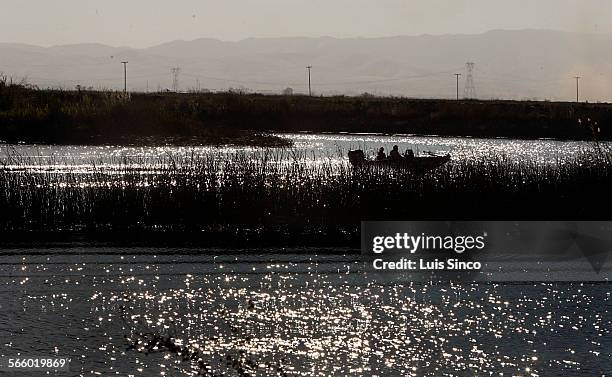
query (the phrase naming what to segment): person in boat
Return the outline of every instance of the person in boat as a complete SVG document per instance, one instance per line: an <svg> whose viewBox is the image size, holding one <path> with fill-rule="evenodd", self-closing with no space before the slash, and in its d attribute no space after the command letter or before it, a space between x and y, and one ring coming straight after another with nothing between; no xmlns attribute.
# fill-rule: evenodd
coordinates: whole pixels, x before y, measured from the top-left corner
<svg viewBox="0 0 612 377"><path fill-rule="evenodd" d="M376 158L376 160L381 161L379 160L384 160L386 159L386 155L384 151L384 147L381 147L378 151Z"/></svg>
<svg viewBox="0 0 612 377"><path fill-rule="evenodd" d="M402 160L402 156L401 156L397 145L394 145L392 150L389 155L391 160L398 161Z"/></svg>
<svg viewBox="0 0 612 377"><path fill-rule="evenodd" d="M405 151L404 158L407 159L412 159L416 156L415 155L412 149L408 149Z"/></svg>

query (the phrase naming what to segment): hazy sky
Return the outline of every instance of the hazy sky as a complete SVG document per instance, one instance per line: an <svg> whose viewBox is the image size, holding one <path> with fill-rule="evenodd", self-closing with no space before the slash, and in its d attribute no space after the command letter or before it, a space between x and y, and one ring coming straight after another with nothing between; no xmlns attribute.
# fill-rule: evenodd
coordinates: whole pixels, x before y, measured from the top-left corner
<svg viewBox="0 0 612 377"><path fill-rule="evenodd" d="M572 31L612 33L612 1L608 0L2 0L0 15L0 41L47 45L88 42L144 47L178 39L194 39L202 37L235 40L251 37L302 36L368 37L398 35L465 33L478 33L493 29L513 29L536 28Z"/></svg>

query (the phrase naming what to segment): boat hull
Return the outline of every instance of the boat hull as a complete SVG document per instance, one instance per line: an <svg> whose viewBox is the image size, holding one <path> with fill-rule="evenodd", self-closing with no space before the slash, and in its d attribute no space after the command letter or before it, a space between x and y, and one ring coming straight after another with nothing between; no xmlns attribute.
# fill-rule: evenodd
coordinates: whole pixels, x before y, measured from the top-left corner
<svg viewBox="0 0 612 377"><path fill-rule="evenodd" d="M371 160L350 158L351 166L363 168L387 168L407 170L421 173L430 171L442 166L451 160L450 154L445 156L437 156L419 157L407 158L399 160L386 159L384 160Z"/></svg>

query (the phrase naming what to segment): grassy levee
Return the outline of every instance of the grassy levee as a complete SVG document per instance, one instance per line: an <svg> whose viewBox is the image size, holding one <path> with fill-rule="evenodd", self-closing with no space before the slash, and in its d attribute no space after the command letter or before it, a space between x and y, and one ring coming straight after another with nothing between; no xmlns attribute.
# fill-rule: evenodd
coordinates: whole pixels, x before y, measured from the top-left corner
<svg viewBox="0 0 612 377"><path fill-rule="evenodd" d="M413 220L436 219L442 220L575 219L599 219L607 217L612 207L609 197L612 190L612 161L608 154L584 154L570 162L547 165L510 161L502 156L452 162L441 168L422 176L399 170L377 169L354 169L347 165L320 161L315 165L305 156L296 156L289 162L282 163L278 152L263 152L256 156L239 153L223 160L214 155L183 158L179 164L176 159L166 158L136 171L128 162L112 173L98 170L87 173L58 173L15 169L0 169L0 230L4 235L16 232L84 232L92 234L106 232L181 235L206 234L240 245L258 243L293 244L335 241L356 244L359 238L360 220Z"/></svg>
<svg viewBox="0 0 612 377"><path fill-rule="evenodd" d="M460 101L370 97L319 97L224 93L132 93L128 95L114 92L39 90L17 85L10 85L0 80L0 140L7 142L78 144L140 144L163 143L188 144L236 144L270 146L287 146L287 140L269 135L267 131L286 132L304 131L325 132L368 132L430 134L455 136L578 139L591 140L594 134L600 140L612 140L612 104L602 104L507 101Z"/></svg>

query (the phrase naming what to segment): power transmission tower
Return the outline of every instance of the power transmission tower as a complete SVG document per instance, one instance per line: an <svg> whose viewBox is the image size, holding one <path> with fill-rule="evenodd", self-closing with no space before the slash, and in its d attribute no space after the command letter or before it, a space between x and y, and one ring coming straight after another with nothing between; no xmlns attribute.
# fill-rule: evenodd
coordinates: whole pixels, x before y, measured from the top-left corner
<svg viewBox="0 0 612 377"><path fill-rule="evenodd" d="M579 80L582 78L579 76L575 76L576 82L576 103L579 103Z"/></svg>
<svg viewBox="0 0 612 377"><path fill-rule="evenodd" d="M173 67L175 68L171 68L172 77L173 79L172 87L174 92L178 92L179 88L179 75L181 71L181 68L179 67Z"/></svg>
<svg viewBox="0 0 612 377"><path fill-rule="evenodd" d="M122 61L121 63L123 64L124 68L124 93L128 92L127 91L127 67L128 61Z"/></svg>
<svg viewBox="0 0 612 377"><path fill-rule="evenodd" d="M311 83L311 72L312 66L310 65L306 67L308 70L308 80L309 92L309 96L312 96Z"/></svg>
<svg viewBox="0 0 612 377"><path fill-rule="evenodd" d="M471 62L467 62L466 65L466 80L464 96L468 99L475 99L476 97L476 91L473 74L475 65L475 63Z"/></svg>
<svg viewBox="0 0 612 377"><path fill-rule="evenodd" d="M456 77L456 99L458 102L459 98L459 76L460 78L461 74L457 73L453 75L457 76Z"/></svg>

